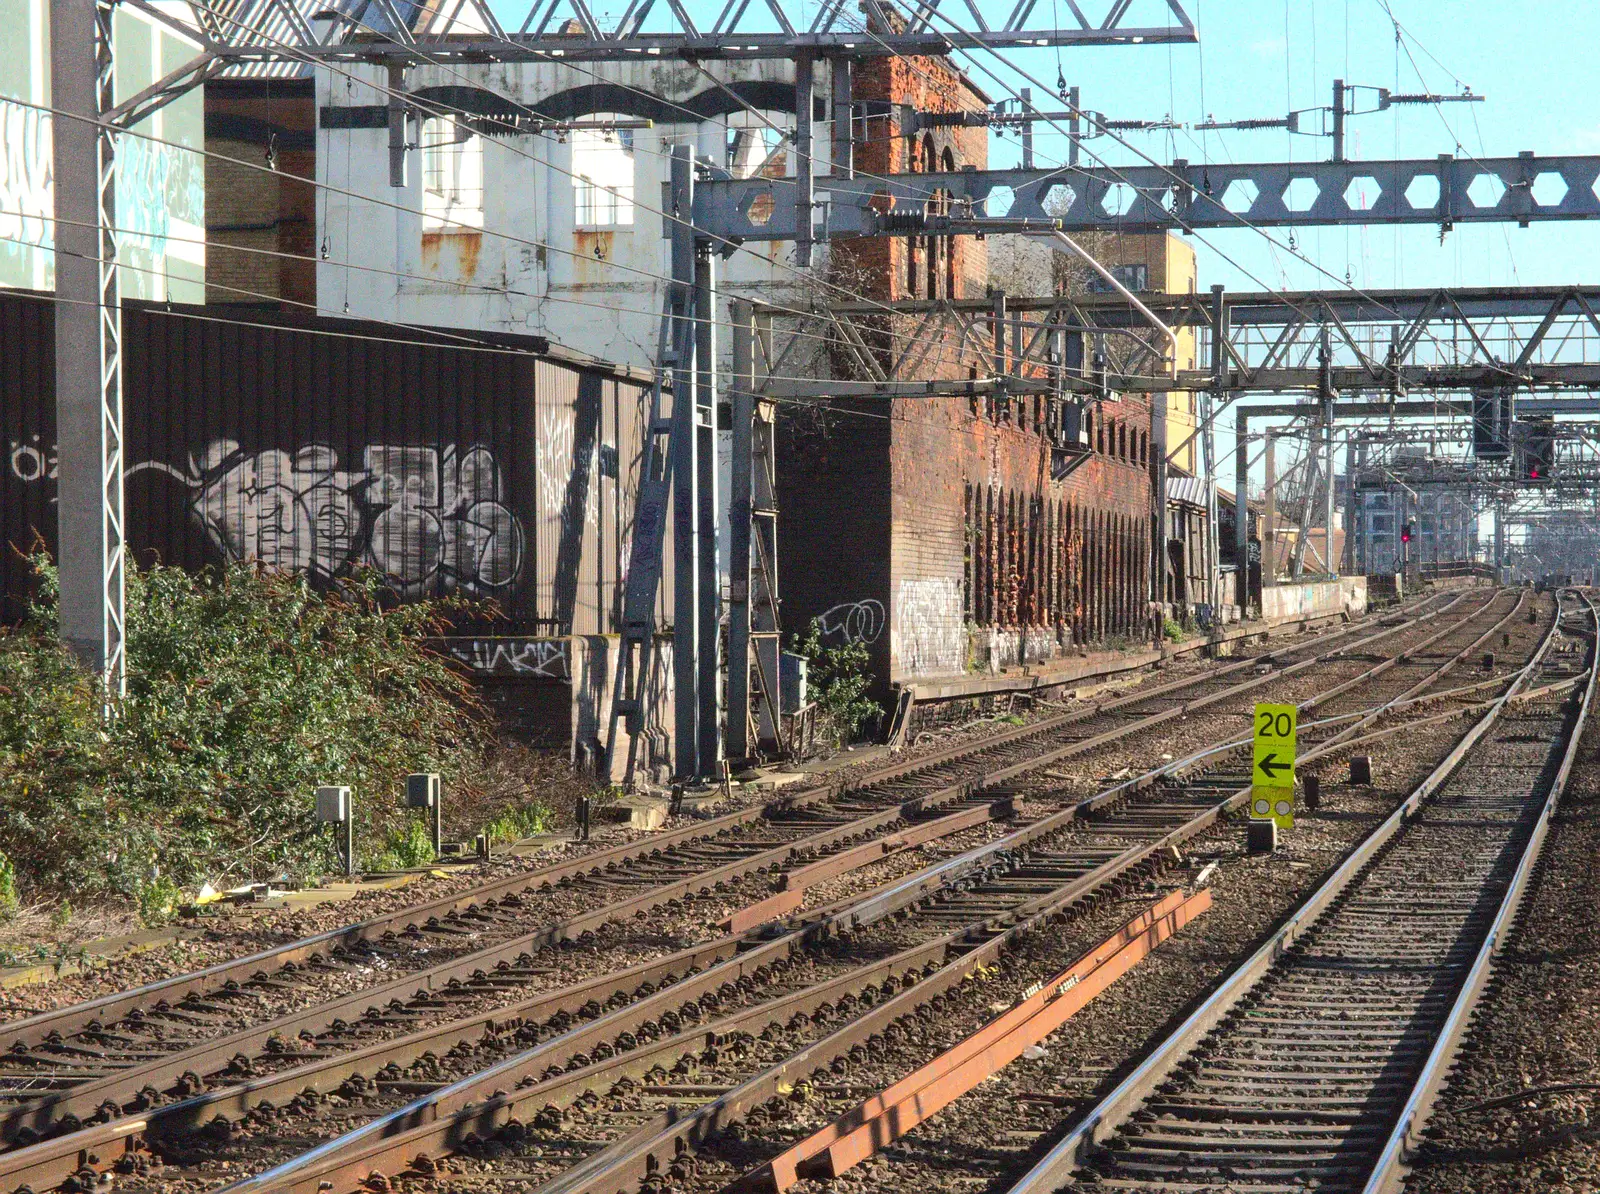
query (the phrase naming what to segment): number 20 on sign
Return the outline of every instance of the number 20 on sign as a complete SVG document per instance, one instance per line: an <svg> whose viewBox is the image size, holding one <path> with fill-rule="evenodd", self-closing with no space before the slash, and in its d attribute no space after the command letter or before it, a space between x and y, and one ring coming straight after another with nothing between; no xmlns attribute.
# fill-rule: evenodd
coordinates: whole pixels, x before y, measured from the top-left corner
<svg viewBox="0 0 1600 1194"><path fill-rule="evenodd" d="M1261 704L1255 705L1252 781L1250 815L1252 819L1273 819L1281 830L1292 828L1294 816L1294 795L1298 708L1292 704Z"/></svg>

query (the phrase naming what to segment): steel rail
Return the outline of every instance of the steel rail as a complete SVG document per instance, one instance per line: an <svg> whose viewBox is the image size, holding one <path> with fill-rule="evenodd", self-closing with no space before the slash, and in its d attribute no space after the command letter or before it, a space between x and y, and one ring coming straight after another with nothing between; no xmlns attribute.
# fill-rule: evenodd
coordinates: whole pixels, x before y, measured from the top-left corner
<svg viewBox="0 0 1600 1194"><path fill-rule="evenodd" d="M605 1001L646 984L659 987L733 956L756 940L755 930L734 933L559 990L546 990L518 1004L411 1034L404 1038L355 1049L250 1082L200 1094L163 1106L133 1108L148 1124L192 1124L204 1112L234 1114L272 1098L345 1078L365 1063L380 1064L401 1057L415 1043L415 1056L428 1049L442 1053L441 1040L459 1025L482 1022L503 1023L562 1012L576 1013L594 1000ZM10 1120L47 1126L68 1116L91 1114L113 1106L112 1120L124 1116L123 1101L136 1098L156 1084L188 1078L192 1085L201 1085L200 1075L214 1073L276 1040L289 1040L301 1032L353 1018L383 1019L384 997L394 991L410 991L417 1000L434 993L452 994L455 988L441 973L423 972L428 979L418 987L416 974L379 988L362 989L310 1009L314 1017L299 1012L171 1054L150 1065L131 1068L18 1108ZM1004 799L924 823L903 836L919 844L1015 814L1013 800ZM858 857L855 869L886 857L881 850L875 857ZM467 993L486 998L490 991L480 987ZM0 1154L0 1176L7 1173L4 1154ZM744 957L748 958L769 948L766 944ZM269 1061L284 1056L268 1051ZM48 1110L54 1120L39 1118ZM488 978L505 973L498 968Z"/></svg>
<svg viewBox="0 0 1600 1194"><path fill-rule="evenodd" d="M495 1068L535 1073L567 1063L645 1025L759 982L824 936L863 922L852 911L861 896L847 896L779 926L779 936L763 941L757 933L733 934L560 989L543 991L519 1003L452 1020L427 1029L210 1092L137 1115L122 1117L0 1155L0 1181L44 1190L85 1169L104 1168L118 1160L118 1144L133 1152L134 1138L148 1132L169 1132L197 1126L209 1117L239 1115L280 1097L335 1090L349 1077L394 1062L412 1062L428 1052L441 1056L460 1043L476 1044L486 1031L503 1034L565 1014L578 1017L587 1009L605 1008L619 994L637 996L632 1003L603 1012L520 1053ZM894 890L899 897L882 908L885 916L949 890L949 881L929 867L923 884L890 881L868 894ZM409 1109L441 1102L428 1098L411 1104Z"/></svg>
<svg viewBox="0 0 1600 1194"><path fill-rule="evenodd" d="M1045 755L1040 763L1027 762L925 794L898 806L814 833L587 912L499 944L279 1018L271 1023L199 1043L145 1065L123 1070L6 1110L0 1117L0 1132L10 1139L23 1129L37 1134L70 1117L80 1122L92 1115L113 1119L129 1110L143 1111L156 1102L164 1083L186 1078L195 1087L204 1068L259 1046L275 1034L325 1030L333 1022L384 1000L439 987L489 966L504 965L530 951L579 936L609 922L764 869L779 866L812 851L820 851L888 826L926 809L969 798L986 787L1069 755L1084 753L1106 743L1328 659L1327 652L1225 689L1214 695L1069 744ZM1109 702L1088 712L1050 720L1056 728L1110 711L1162 698L1195 684L1191 678ZM1413 618L1365 637L1351 646L1363 646L1416 624ZM1224 671L1224 675L1259 664L1258 660L1245 660ZM1446 612L1464 599L1464 593L1437 612ZM1214 682L1216 673L1200 679Z"/></svg>
<svg viewBox="0 0 1600 1194"><path fill-rule="evenodd" d="M291 1069L210 1092L118 1122L96 1125L40 1149L16 1174L34 1183L60 1179L82 1154L103 1152L133 1132L198 1126L207 1116L237 1116L256 1106L302 1092L328 1090L355 1073L367 1073L391 1063L407 1064L429 1051L440 1056L458 1045L474 1042L485 1030L503 1034L562 1012L574 1014L587 1007L606 1005L617 993L659 988L731 958L752 934L733 934L616 972L598 976L559 991L546 991L513 1005L497 1008ZM610 1020L612 1032L631 1031L668 1003L695 999L727 982L719 973L697 982L686 982L657 1001L632 1005L633 1016ZM1307 729L1474 691L1502 680L1496 679L1441 693L1373 707L1303 727ZM1174 776L1215 754L1249 743L1247 738L1171 763L1152 775ZM818 920L772 944L785 946L780 956L792 956L793 949L826 927ZM1419 721L1411 720L1401 729L1462 716L1470 710L1458 709ZM740 982L753 965L774 961L753 953L742 956ZM818 919L863 897L848 897L811 914ZM218 1062L230 1059L231 1042L219 1042L209 1051ZM1387 730L1355 740L1370 741L1396 731ZM584 1047L573 1037L567 1038L572 1049ZM1522 696L1532 697L1549 693L1550 688Z"/></svg>
<svg viewBox="0 0 1600 1194"><path fill-rule="evenodd" d="M1345 894L1373 861L1413 820L1422 805L1444 785L1497 721L1541 663L1561 629L1563 618L1558 614L1532 658L1519 671L1508 689L1495 699L1450 752L1408 796L1305 902L1173 1032L1025 1175L1009 1189L1008 1194L1051 1194L1070 1180L1073 1171L1085 1164L1091 1153L1124 1124L1195 1048L1287 954L1293 945ZM1583 708L1587 713L1595 669L1591 666ZM1582 725L1571 736L1575 744Z"/></svg>
<svg viewBox="0 0 1600 1194"><path fill-rule="evenodd" d="M1587 609L1594 634L1587 678L1563 756L1520 861L1466 979L1365 1186L1363 1194L1398 1194L1421 1143L1422 1135L1455 1058L1468 1033L1471 1016L1488 983L1496 957L1510 933L1549 834L1549 828L1578 757L1581 739L1592 707L1600 661L1600 616L1587 593L1577 594Z"/></svg>
<svg viewBox="0 0 1600 1194"><path fill-rule="evenodd" d="M1045 737L1061 729L1184 689L1210 683L1261 663L1253 658L1028 725L869 770L864 774L780 796L764 804L728 813L696 824L596 850L525 872L197 970L22 1019L4 1027L12 1047L37 1045L56 1033L64 1037L90 1026L120 1019L134 1009L160 1001L171 1004L195 993L264 976L270 968L299 965L317 957L441 920L493 907L510 898L699 841L790 811L805 808L1032 738ZM1468 595L1464 592L1436 609L1405 610L1400 618L1379 620L1388 629L1357 643L1368 642L1454 608ZM1282 649L1274 654L1290 654L1343 639L1363 628L1350 626ZM1142 727L1136 723L1124 728L1123 734L1135 733ZM1423 607L1435 599L1431 594L1418 605Z"/></svg>
<svg viewBox="0 0 1600 1194"><path fill-rule="evenodd" d="M631 1067L647 1069L683 1043L661 1042L605 1062L593 1075L575 1079L570 1075L515 1092L494 1094L483 1102L468 1102L454 1115L440 1116L433 1095L260 1175L227 1187L230 1194L356 1189L374 1175L394 1173L423 1156L431 1158L451 1150L469 1134L492 1132L518 1110L555 1097L559 1091L580 1092ZM988 961L1018 932L1151 861L1208 828L1249 799L1247 787L1157 839L1132 848L1050 893L1003 915L999 923L1011 922L1009 928L980 947L981 955L963 954L938 972L949 980L936 987L920 984L915 991L923 1001ZM708 1118L720 1123L729 1112L728 1096L680 1119L657 1125L658 1133L642 1143L630 1137L629 1156L598 1164L595 1190L611 1189L625 1172L649 1165L702 1135ZM1086 801L923 873L915 879L924 892L929 879L942 875L958 879L977 865L1011 856L1094 810L1092 801ZM841 926L890 914L922 894L908 890L859 902L840 920ZM458 1083L450 1092L453 1100L482 1098L485 1088L510 1082L518 1067L502 1066ZM855 1043L871 1031L860 1022L839 1031ZM967 926L942 942L973 934L991 922ZM1463 651L1435 669L1433 679L1454 667ZM1431 637L1428 643L1461 629L1471 617ZM734 1030L720 1023L711 1027L719 1038ZM1394 661L1384 661L1368 671L1380 675ZM810 999L809 990L792 998Z"/></svg>
<svg viewBox="0 0 1600 1194"><path fill-rule="evenodd" d="M75 1141L81 1146L75 1156L80 1157L107 1153L115 1140L137 1135L162 1117L153 1113L85 1129L81 1133L20 1151L28 1156L13 1154L17 1159L16 1166L0 1165L0 1173L15 1168L17 1173L28 1172L36 1179L45 1179L46 1170L60 1174L62 1165L73 1151L69 1146ZM845 919L852 923L862 923L923 898L931 888L960 881L967 873L988 863L982 857L966 860L964 865L933 868L917 882L903 884L874 902L855 908ZM1442 634L1458 629L1483 612L1488 603ZM1363 643L1385 636L1411 623L1402 623L1391 630L1364 638ZM189 1100L192 1110L198 1111L207 1100ZM359 993L356 998L363 1001L372 999L372 991ZM241 1088L233 1088L232 1094L237 1095ZM1368 669L1373 673L1383 669Z"/></svg>

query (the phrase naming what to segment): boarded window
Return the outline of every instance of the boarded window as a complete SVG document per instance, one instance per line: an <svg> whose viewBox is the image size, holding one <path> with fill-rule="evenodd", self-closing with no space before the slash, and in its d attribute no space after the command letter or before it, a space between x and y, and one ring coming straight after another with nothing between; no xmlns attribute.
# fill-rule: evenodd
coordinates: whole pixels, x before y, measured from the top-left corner
<svg viewBox="0 0 1600 1194"><path fill-rule="evenodd" d="M463 232L482 229L484 225L483 189L483 139L462 122L449 117L428 119L423 122L421 134L423 181L423 231L428 232Z"/></svg>

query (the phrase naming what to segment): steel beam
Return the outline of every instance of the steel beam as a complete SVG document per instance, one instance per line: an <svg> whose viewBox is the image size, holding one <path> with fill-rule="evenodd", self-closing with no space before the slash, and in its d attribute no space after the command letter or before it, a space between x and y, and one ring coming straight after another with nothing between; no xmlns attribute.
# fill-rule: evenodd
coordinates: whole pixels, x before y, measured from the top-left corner
<svg viewBox="0 0 1600 1194"><path fill-rule="evenodd" d="M699 559L700 507L697 499L699 427L695 390L695 349L696 247L692 228L676 220L670 224L673 400L671 441L674 530L673 672L674 708L674 769L679 776L699 775L699 732L700 576ZM691 145L676 145L672 151L669 186L672 211L686 210L692 199L694 176Z"/></svg>
<svg viewBox="0 0 1600 1194"><path fill-rule="evenodd" d="M415 5L376 0L331 5L325 0L247 0L224 16L215 3L162 5L186 13L211 38L210 52L230 63L253 63L280 57L287 42L297 55L321 61L364 61L402 51L413 60L450 63L569 61L640 58L745 59L791 58L801 50L821 56L949 55L954 48L1003 50L1030 47L1196 43L1199 33L1180 0L1166 0L1165 25L1132 25L1128 0L1077 1L1061 6L1067 23L1058 25L1056 8L1010 0L967 0L960 14L962 31L935 29L940 0L921 0L897 29L874 4L864 20L845 0L824 0L809 27L795 27L782 0L724 3L713 24L701 30L684 5L668 0L661 20L649 21L655 0L632 0L608 29L585 0L536 0L516 33L503 30L488 0L459 0L449 5ZM123 0L155 9L153 0Z"/></svg>
<svg viewBox="0 0 1600 1194"><path fill-rule="evenodd" d="M100 118L113 105L112 5L101 0L57 0L50 5L52 103L66 116L54 122L53 166L55 217L55 382L59 476L57 501L60 634L78 656L102 676L109 698L124 693L124 625L121 328L115 240L114 140Z"/></svg>
<svg viewBox="0 0 1600 1194"><path fill-rule="evenodd" d="M694 495L697 506L697 655L693 663L697 670L698 763L694 774L700 777L716 777L722 757L722 711L720 634L721 591L717 536L722 517L719 495L717 371L717 299L714 281L715 258L704 241L696 240L694 274L695 387L693 393L696 438Z"/></svg>
<svg viewBox="0 0 1600 1194"><path fill-rule="evenodd" d="M729 590L727 713L727 755L733 761L751 756L750 725L751 552L755 359L753 317L749 301L737 300L730 304L732 371L730 391L731 447L729 514L730 567Z"/></svg>
<svg viewBox="0 0 1600 1194"><path fill-rule="evenodd" d="M1213 350L1207 367L1163 377L1148 330L1122 300L1099 296L1006 297L1005 317L1018 333L1014 350L1002 360L979 347L999 332L993 299L895 303L891 335L919 349L858 359L857 380L773 383L773 391L787 397L994 392L1093 394L1103 380L1081 364L1068 368L1047 350L1055 339L1068 334L1103 346L1106 359L1105 385L1118 391L1317 392L1328 385L1342 392L1470 389L1475 386L1589 389L1600 385L1600 288L1517 287L1338 293L1321 291L1225 295L1221 360ZM856 324L884 320L883 307L853 303L830 306L805 319L779 318L784 334L829 334L860 356L864 347L851 339ZM1201 330L1214 342L1219 321L1216 296L1151 294L1143 298L1165 326ZM930 344L944 355L946 377L976 371L974 381L921 381Z"/></svg>
<svg viewBox="0 0 1600 1194"><path fill-rule="evenodd" d="M831 182L831 235L927 234L911 220L893 218L926 213L934 195L947 191L957 215L1037 221L1041 227L1143 231L1189 227L1199 229L1430 224L1515 221L1519 223L1600 218L1600 156L1563 155L1539 156L1528 153L1515 157L1351 162L1259 163L995 170L882 176ZM711 182L697 193L695 223L715 234L736 239L795 239L793 180L753 178ZM1542 174L1558 176L1566 188L1557 202L1536 203L1531 187ZM1318 193L1307 207L1291 207L1286 197L1293 182L1314 183ZM1375 180L1381 191L1371 206L1358 206L1348 198L1364 180Z"/></svg>

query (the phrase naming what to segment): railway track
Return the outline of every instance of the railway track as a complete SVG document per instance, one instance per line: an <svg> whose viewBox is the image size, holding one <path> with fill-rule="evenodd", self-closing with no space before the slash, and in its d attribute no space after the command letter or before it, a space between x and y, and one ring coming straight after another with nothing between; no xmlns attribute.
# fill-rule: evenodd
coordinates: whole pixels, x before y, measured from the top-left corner
<svg viewBox="0 0 1600 1194"><path fill-rule="evenodd" d="M20 1021L4 1029L9 1051L0 1083L0 1139L21 1144L128 1112L143 1113L200 1092L214 1073L289 1036L326 1034L375 1007L425 994L438 999L455 984L526 979L540 949L584 939L634 917L724 888L757 883L771 870L826 863L955 811L973 812L992 803L973 793L1049 761L1080 755L1321 664L1366 671L1361 650L1389 638L1420 634L1427 620L1480 598L1463 594L1377 628L1340 632L1276 652L1267 668L1253 659L929 756L888 765L842 791L818 789L678 829L643 842L622 843L476 889L169 980Z"/></svg>
<svg viewBox="0 0 1600 1194"><path fill-rule="evenodd" d="M749 941L732 957L682 955L664 964L699 971L673 985L671 972L646 978L641 968L588 985L592 1013L619 1004L573 1029L549 996L491 1018L453 1022L368 1049L313 1074L300 1069L116 1120L0 1158L0 1188L22 1176L37 1190L62 1181L65 1167L130 1166L125 1147L149 1128L192 1126L210 1116L275 1102L271 1094L311 1090L288 1104L293 1112L314 1114L321 1091L337 1089L390 1096L430 1087L427 1094L290 1164L293 1172L269 1172L253 1189L357 1188L378 1173L391 1173L491 1132L514 1114L561 1121L561 1106L578 1106L601 1091L703 1055L708 1041L784 1033L821 1011L881 1002L902 983L922 1002L999 957L1069 905L1160 869L1168 848L1203 832L1243 798L1223 774L1184 779L1204 762L1166 768L1144 800L1129 786L1115 801L1092 801L1045 818L899 882L875 889L782 930L773 942ZM1481 604L1460 621L1412 639L1412 652L1442 652L1430 675L1436 680L1517 613L1524 598L1501 595ZM1374 706L1418 686L1395 659L1382 659L1323 690L1326 698L1354 692L1365 677ZM454 1083L440 1057L482 1061L484 1038L497 1035L506 1060ZM847 946L817 972L820 944ZM896 913L911 915L915 931L889 922ZM707 1029L694 1026L713 1011L728 1012ZM661 1110L641 1104L635 1115L646 1123ZM284 1122L274 1109L255 1124ZM1345 719L1351 732L1367 722ZM513 1047L543 1037L530 1049Z"/></svg>
<svg viewBox="0 0 1600 1194"><path fill-rule="evenodd" d="M1563 602L1582 613L1567 623L1586 648L1588 671L1577 655L1542 649L1526 683L1579 680L1569 691L1513 704L1511 689L1488 709L1455 751L1280 930L1018 1183L1010 1194L1048 1194L1066 1188L1157 1191L1244 1190L1265 1194L1311 1189L1376 1194L1399 1190L1431 1108L1539 854L1545 832L1574 762L1594 691L1595 610L1570 595Z"/></svg>
<svg viewBox="0 0 1600 1194"><path fill-rule="evenodd" d="M252 1059L236 1057L217 1088L163 1105L133 1108L134 1116L101 1113L102 1122L0 1161L0 1189L11 1188L19 1174L38 1190L63 1179L62 1168L77 1160L76 1171L117 1162L116 1142L132 1139L150 1125L169 1131L237 1116L251 1107L280 1106L299 1092L350 1089L398 1094L443 1084L434 1065L431 1079L401 1076L402 1069L470 1047L481 1054L481 1038L499 1033L509 1046L541 1038L558 1039L521 1058L517 1081L526 1082L544 1069L587 1061L683 1023L696 1000L739 1003L752 983L765 982L843 930L858 930L936 896L922 916L927 925L964 927L921 947L923 961L953 951L978 923L1010 920L1040 891L1064 893L1069 903L1121 874L1142 874L1160 847L1193 835L1215 821L1223 784L1200 785L1186 795L1158 791L1150 807L1124 799L1109 813L1094 804L1046 819L903 882L891 883L825 909L766 944L734 935L562 991L541 993L512 1006L458 1019L331 1057L329 1041L282 1050L259 1059L269 1073L251 1078ZM1440 674L1517 613L1523 599L1500 596L1480 604L1459 622L1411 639L1414 656L1452 646ZM1036 847L1080 817L1104 819L1093 827L1100 840L1078 842L1070 854L1052 859ZM447 1013L452 1000L420 999L443 1006L394 1008L363 1018L364 1033L392 1031L410 1016ZM1356 683L1388 677L1383 699L1392 699L1404 667L1393 659L1362 663ZM530 978L527 965L477 974L478 995L486 981L502 988L526 985ZM665 1047L677 1057L700 1046L692 1034ZM1335 698L1354 689L1349 678L1325 691ZM852 971L850 980L867 991L872 976ZM124 1091L139 1079L137 1070L122 1076ZM988 872L994 881L961 891ZM593 1022L571 1030L572 1021L588 1017ZM1032 871L1015 864L1027 852ZM445 1100L429 1103L436 1115ZM228 1042L211 1051L223 1057Z"/></svg>

